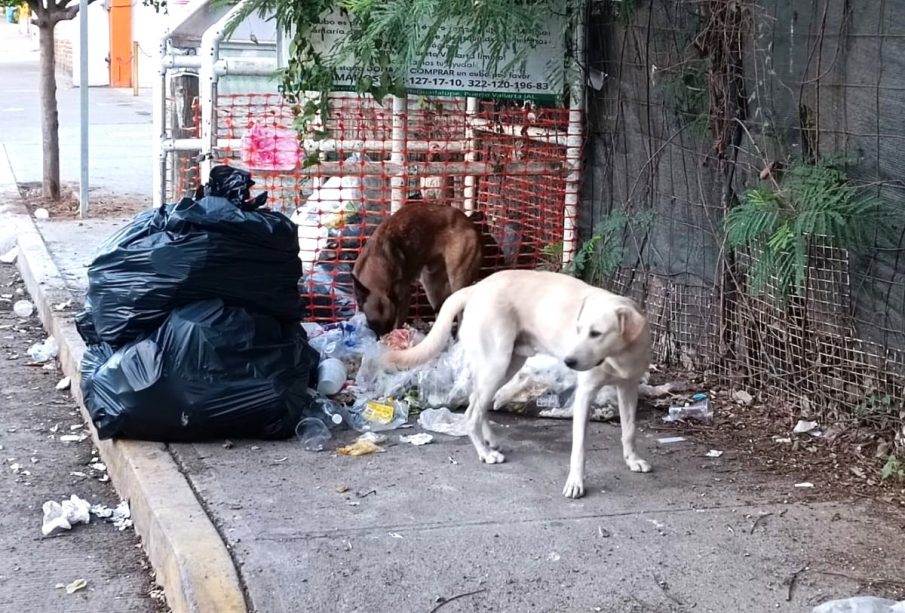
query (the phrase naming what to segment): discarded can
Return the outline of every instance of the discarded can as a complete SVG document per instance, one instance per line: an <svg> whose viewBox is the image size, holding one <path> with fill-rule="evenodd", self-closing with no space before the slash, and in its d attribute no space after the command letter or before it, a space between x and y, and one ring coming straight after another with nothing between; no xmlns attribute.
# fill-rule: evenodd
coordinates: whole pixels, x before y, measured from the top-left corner
<svg viewBox="0 0 905 613"><path fill-rule="evenodd" d="M713 414L708 395L703 393L699 393L694 395L682 405L672 406L669 409L668 415L664 417L664 421L668 422L685 421L695 421L708 422L712 420Z"/></svg>

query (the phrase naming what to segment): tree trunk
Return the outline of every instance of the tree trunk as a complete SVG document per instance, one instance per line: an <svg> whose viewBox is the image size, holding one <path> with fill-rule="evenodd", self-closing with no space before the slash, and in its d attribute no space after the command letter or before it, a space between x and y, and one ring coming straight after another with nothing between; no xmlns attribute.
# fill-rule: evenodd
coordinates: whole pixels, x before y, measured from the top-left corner
<svg viewBox="0 0 905 613"><path fill-rule="evenodd" d="M54 35L55 22L51 21L39 28L40 72L40 91L42 115L43 155L43 195L55 201L60 199L60 173L59 124L56 91Z"/></svg>

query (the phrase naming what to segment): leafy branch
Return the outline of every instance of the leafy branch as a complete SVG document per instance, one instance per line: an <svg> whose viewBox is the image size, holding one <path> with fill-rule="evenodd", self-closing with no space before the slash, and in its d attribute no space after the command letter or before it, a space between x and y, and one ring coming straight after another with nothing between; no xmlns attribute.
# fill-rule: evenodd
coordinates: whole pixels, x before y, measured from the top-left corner
<svg viewBox="0 0 905 613"><path fill-rule="evenodd" d="M839 162L831 160L821 160L814 164L796 163L789 168L780 184L773 189L751 189L744 194L739 205L729 210L724 221L728 246L737 249L747 249L753 257L749 274L751 291L756 294L763 293L771 282L781 300L801 291L805 286L811 246L816 243L836 248L857 248L870 244L873 233L883 224L880 203L849 180Z"/></svg>
<svg viewBox="0 0 905 613"><path fill-rule="evenodd" d="M628 231L644 232L653 224L654 216L650 211L635 214L630 217L622 210L615 210L596 225L591 236L578 251L567 270L571 274L584 277L592 281L597 282L611 277L623 263L625 235Z"/></svg>

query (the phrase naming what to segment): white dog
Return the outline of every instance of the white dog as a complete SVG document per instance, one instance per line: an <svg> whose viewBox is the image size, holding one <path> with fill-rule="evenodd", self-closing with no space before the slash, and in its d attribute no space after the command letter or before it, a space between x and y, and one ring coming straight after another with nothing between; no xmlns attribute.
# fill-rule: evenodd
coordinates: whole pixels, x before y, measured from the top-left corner
<svg viewBox="0 0 905 613"><path fill-rule="evenodd" d="M519 371L527 358L537 353L549 354L562 360L570 368L579 372L573 408L573 442L569 475L562 494L577 499L584 494L584 473L586 433L591 402L602 385L611 384L617 387L624 460L633 472L650 472L650 466L635 451L635 420L639 383L650 364L650 338L648 323L631 300L594 287L567 275L549 272L509 270L495 273L477 284L457 291L445 301L429 334L420 344L408 349L387 352L382 359L384 365L403 369L424 364L442 351L449 340L454 319L463 310L459 335L474 381L466 416L470 438L481 460L489 464L505 461L486 417L497 391Z"/></svg>

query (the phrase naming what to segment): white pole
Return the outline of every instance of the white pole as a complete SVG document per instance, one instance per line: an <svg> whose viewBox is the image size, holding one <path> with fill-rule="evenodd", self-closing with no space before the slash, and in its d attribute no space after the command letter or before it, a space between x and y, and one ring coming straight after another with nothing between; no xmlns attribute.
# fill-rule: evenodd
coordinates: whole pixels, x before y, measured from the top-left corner
<svg viewBox="0 0 905 613"><path fill-rule="evenodd" d="M575 18L574 41L574 65L570 67L573 71L570 87L570 105L569 120L566 143L566 163L570 173L566 176L562 263L567 266L573 259L578 240L577 224L578 206L580 197L581 169L581 153L583 142L583 125L586 93L583 66L586 59L586 16L587 4L583 1L576 3L578 12Z"/></svg>
<svg viewBox="0 0 905 613"><path fill-rule="evenodd" d="M407 98L394 96L392 109L391 156L391 162L404 168L406 161L406 150ZM391 213L398 211L402 206L405 196L405 173L391 178Z"/></svg>
<svg viewBox="0 0 905 613"><path fill-rule="evenodd" d="M88 48L88 0L79 0L79 15L80 33L79 42L80 50L79 54L80 66L80 141L81 148L80 157L79 213L81 218L87 217L89 205L88 196L89 168L89 152L88 143L89 133Z"/></svg>
<svg viewBox="0 0 905 613"><path fill-rule="evenodd" d="M466 152L464 158L466 162L477 161L477 141L475 137L475 132L473 124L473 120L478 110L478 99L474 97L466 97L466 106L465 144ZM464 179L463 193L464 209L465 213L470 213L474 211L476 198L476 177L473 175L467 175Z"/></svg>

